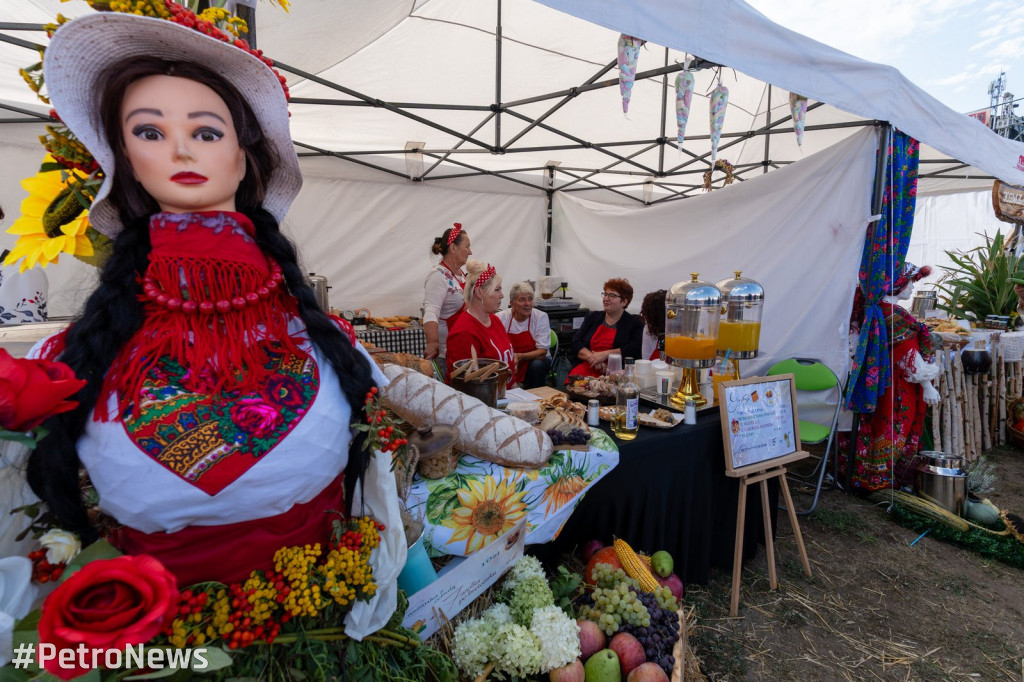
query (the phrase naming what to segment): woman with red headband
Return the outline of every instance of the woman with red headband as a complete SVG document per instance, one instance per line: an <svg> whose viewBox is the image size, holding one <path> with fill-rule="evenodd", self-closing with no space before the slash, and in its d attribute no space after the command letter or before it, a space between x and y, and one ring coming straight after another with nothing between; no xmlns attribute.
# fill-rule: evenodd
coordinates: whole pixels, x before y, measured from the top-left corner
<svg viewBox="0 0 1024 682"><path fill-rule="evenodd" d="M460 223L455 223L435 240L431 248L431 253L442 256L441 261L429 273L424 283L423 324L426 340L426 349L424 355L425 359L444 358L446 354L446 340L449 331L457 318L465 309L463 294L466 278L463 268L472 254L469 237Z"/></svg>
<svg viewBox="0 0 1024 682"><path fill-rule="evenodd" d="M467 262L468 271L464 293L465 313L459 316L449 331L447 343L447 369L450 374L456 361L472 357L474 350L477 357L498 359L513 369L515 356L511 340L497 315L503 300L501 280L494 267L477 260ZM512 386L514 377L509 374L508 387Z"/></svg>

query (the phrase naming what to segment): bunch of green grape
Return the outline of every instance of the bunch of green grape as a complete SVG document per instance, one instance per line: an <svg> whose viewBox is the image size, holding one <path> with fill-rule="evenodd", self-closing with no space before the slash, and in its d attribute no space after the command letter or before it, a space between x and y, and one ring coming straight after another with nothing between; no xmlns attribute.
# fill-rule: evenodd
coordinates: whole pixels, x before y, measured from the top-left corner
<svg viewBox="0 0 1024 682"><path fill-rule="evenodd" d="M636 592L623 582L614 587L606 588L596 587L590 596L591 603L581 609L581 616L595 622L610 637L622 627L623 623L638 627L648 627L651 621L648 610L638 597Z"/></svg>
<svg viewBox="0 0 1024 682"><path fill-rule="evenodd" d="M678 601L675 596L669 588L662 586L653 592L656 599L658 606L664 609L675 612L679 609Z"/></svg>
<svg viewBox="0 0 1024 682"><path fill-rule="evenodd" d="M604 563L599 563L595 565L594 571L595 585L600 588L607 589L614 588L623 583L635 591L639 591L641 589L638 582L627 575L623 569L619 568L613 568L610 564Z"/></svg>

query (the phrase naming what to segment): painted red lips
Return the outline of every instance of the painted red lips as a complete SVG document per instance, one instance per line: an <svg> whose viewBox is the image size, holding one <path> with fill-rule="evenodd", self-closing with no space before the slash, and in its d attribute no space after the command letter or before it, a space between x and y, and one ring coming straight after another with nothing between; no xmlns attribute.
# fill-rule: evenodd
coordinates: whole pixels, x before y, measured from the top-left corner
<svg viewBox="0 0 1024 682"><path fill-rule="evenodd" d="M201 184L206 182L209 179L199 174L191 172L179 172L172 176L171 180L177 183L190 185L193 184Z"/></svg>

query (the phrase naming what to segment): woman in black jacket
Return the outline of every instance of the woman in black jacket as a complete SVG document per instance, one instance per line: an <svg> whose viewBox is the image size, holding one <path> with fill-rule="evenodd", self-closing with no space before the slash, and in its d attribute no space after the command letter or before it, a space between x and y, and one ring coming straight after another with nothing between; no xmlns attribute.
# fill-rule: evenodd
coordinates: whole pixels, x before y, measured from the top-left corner
<svg viewBox="0 0 1024 682"><path fill-rule="evenodd" d="M633 288L625 278L613 278L604 283L602 294L603 311L594 311L588 314L574 336L570 356L580 361L571 371L569 376L599 376L605 373L608 356L616 353L624 357L639 358L642 350L643 320L625 311L633 297Z"/></svg>

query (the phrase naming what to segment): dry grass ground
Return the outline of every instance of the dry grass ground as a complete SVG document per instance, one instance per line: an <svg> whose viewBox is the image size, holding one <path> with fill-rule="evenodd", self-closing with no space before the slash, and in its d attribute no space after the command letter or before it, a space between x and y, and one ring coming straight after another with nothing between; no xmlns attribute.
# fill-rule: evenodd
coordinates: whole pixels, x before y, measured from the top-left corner
<svg viewBox="0 0 1024 682"><path fill-rule="evenodd" d="M1024 572L929 537L911 545L918 535L887 518L886 509L838 491L824 493L815 514L799 519L814 575L805 578L787 515L779 513L777 547L780 588L770 590L764 553L744 567L739 618L729 618L731 575L716 572L707 586L688 586L687 601L697 616L690 632L690 646L706 678L715 680L1024 680ZM999 476L996 492L989 496L996 505L1024 516L1024 452L999 448L988 455Z"/></svg>

